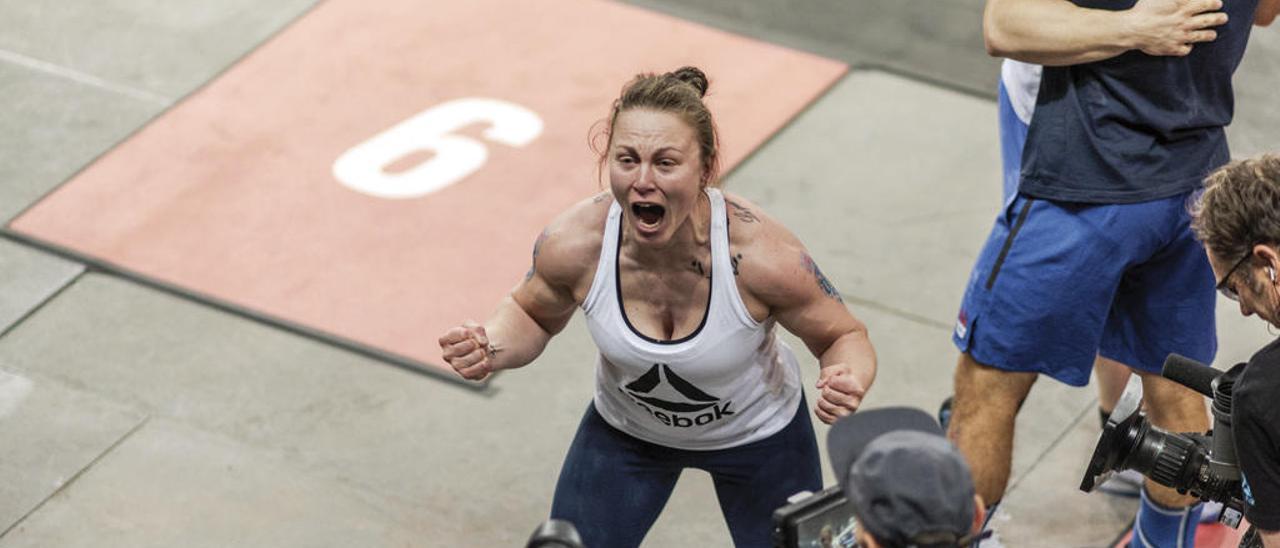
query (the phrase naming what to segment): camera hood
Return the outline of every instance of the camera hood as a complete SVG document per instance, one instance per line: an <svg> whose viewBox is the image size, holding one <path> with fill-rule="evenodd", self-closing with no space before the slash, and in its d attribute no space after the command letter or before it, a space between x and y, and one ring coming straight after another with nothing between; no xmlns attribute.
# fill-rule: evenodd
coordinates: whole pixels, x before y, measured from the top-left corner
<svg viewBox="0 0 1280 548"><path fill-rule="evenodd" d="M1135 423L1143 418L1139 412L1143 395L1141 379L1138 375L1131 374L1125 389L1105 425L1082 480L1080 490L1090 492L1098 485L1102 484L1117 471L1133 440L1124 438L1129 437Z"/></svg>

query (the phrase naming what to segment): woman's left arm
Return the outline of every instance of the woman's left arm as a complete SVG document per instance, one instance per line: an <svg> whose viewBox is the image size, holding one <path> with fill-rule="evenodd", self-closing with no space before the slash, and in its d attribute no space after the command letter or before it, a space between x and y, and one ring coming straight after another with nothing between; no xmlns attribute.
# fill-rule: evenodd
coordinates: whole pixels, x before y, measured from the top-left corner
<svg viewBox="0 0 1280 548"><path fill-rule="evenodd" d="M857 410L875 378L877 366L875 353L864 324L851 314L835 288L804 249L800 248L782 256L788 256L797 266L780 285L793 294L773 309L773 315L781 325L800 338L819 360L820 372L816 387L821 391L815 406L815 412L819 419L828 424Z"/></svg>
<svg viewBox="0 0 1280 548"><path fill-rule="evenodd" d="M795 236L779 224L759 215L761 222L743 254L739 269L748 292L766 306L778 323L801 339L819 361L821 369L817 386L821 394L815 406L815 413L819 419L828 424L857 410L866 392L873 383L877 369L876 356L864 324L851 314L838 292Z"/></svg>

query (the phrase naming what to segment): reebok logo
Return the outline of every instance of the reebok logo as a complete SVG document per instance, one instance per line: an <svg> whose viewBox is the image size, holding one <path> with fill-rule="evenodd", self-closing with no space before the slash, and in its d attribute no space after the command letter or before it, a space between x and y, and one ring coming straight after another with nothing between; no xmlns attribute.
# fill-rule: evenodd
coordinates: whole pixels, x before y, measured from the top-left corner
<svg viewBox="0 0 1280 548"><path fill-rule="evenodd" d="M674 373L667 364L654 364L650 370L634 381L619 389L662 424L677 428L685 428L709 424L735 414L731 409L732 401L722 401L718 398L704 392Z"/></svg>

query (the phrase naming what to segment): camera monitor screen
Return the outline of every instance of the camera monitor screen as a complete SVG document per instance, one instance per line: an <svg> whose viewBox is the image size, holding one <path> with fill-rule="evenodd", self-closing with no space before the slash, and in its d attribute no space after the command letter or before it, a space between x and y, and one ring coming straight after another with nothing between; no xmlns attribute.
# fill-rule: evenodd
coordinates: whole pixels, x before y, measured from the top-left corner
<svg viewBox="0 0 1280 548"><path fill-rule="evenodd" d="M852 548L855 543L856 521L853 515L852 507L838 486L833 486L779 509L774 513L775 533L775 546L782 548L822 548L835 547Z"/></svg>

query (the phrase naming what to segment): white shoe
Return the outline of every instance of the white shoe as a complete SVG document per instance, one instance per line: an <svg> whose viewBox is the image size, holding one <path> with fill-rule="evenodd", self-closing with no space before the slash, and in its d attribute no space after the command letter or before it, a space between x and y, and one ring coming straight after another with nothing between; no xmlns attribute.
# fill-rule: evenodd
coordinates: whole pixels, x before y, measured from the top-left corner
<svg viewBox="0 0 1280 548"><path fill-rule="evenodd" d="M1200 523L1205 524L1216 523L1219 515L1223 509L1223 505L1221 502L1213 501L1203 502L1200 515Z"/></svg>

